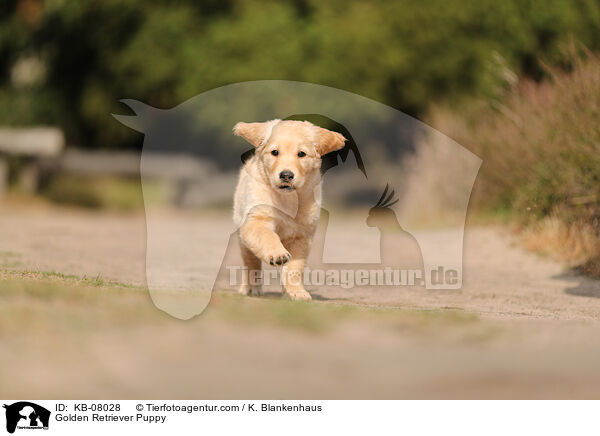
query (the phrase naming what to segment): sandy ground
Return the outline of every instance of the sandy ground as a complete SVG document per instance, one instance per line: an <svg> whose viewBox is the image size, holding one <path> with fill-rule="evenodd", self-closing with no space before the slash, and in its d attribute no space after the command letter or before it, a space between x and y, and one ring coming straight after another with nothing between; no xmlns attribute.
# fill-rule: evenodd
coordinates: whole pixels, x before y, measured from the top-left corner
<svg viewBox="0 0 600 436"><path fill-rule="evenodd" d="M313 292L316 299L346 301L368 305L380 305L421 308L459 308L487 317L506 319L547 319L595 321L600 319L600 282L569 271L558 263L524 251L507 231L499 228L467 227L465 231L463 289L456 291L429 291L418 288L355 288L351 289L331 288ZM138 285L145 285L145 221L143 213L123 214L48 207L28 207L12 205L2 209L0 216L0 255L7 267L40 271L52 271L89 277L95 277ZM190 215L177 216L183 234L187 229L204 229L208 235L215 232L227 232L230 227L228 214L216 214L207 218ZM203 257L213 255L208 246L189 247L200 264ZM439 237L440 230L431 230L431 238ZM353 241L352 247L360 249L360 242ZM345 233L342 227L338 231L341 240ZM340 250L351 249L338 244ZM170 219L171 214L165 214L165 220Z"/></svg>
<svg viewBox="0 0 600 436"><path fill-rule="evenodd" d="M327 289L316 291L314 305L347 304L403 310L409 308L465 311L480 320L469 323L444 322L421 329L347 318L319 334L258 323L247 325L203 315L187 323L172 319L153 309L147 296L137 302L161 319L160 323L141 321L121 326L103 318L102 308L68 303L52 315L39 308L40 324L32 324L29 337L2 337L0 360L12 377L0 376L0 397L64 398L258 398L597 398L600 394L600 316L600 282L566 271L562 265L523 251L505 230L477 227L466 229L464 260L464 285L461 291L427 291L420 289ZM136 284L144 284L145 229L144 214L124 214L12 204L1 208L0 225L1 257L4 269L51 271ZM89 322L76 332L61 326L61 309L68 316L89 314ZM192 217L180 218L191 226L205 225L213 231L226 228L225 217L216 215L203 224ZM23 300L22 304L33 308L32 301Z"/></svg>

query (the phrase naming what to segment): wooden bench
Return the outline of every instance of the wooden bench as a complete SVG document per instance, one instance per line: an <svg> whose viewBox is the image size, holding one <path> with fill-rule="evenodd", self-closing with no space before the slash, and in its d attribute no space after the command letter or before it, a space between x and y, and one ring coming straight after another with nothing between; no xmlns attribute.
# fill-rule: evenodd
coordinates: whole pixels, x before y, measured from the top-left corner
<svg viewBox="0 0 600 436"><path fill-rule="evenodd" d="M111 151L86 151L74 149L68 149L57 158L53 159L41 160L41 170L48 174L65 173L89 176L113 176L140 179L140 173L144 181L155 180L165 184L167 193L168 201L172 204L185 207L194 207L221 203L230 200L237 181L237 172L223 172L210 160L189 154L174 154L155 152Z"/></svg>

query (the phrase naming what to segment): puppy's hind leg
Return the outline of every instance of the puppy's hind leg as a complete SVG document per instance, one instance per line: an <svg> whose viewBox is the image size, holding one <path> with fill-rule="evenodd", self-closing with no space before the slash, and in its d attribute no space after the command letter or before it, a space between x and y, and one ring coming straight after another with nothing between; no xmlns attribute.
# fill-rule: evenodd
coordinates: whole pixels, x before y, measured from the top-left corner
<svg viewBox="0 0 600 436"><path fill-rule="evenodd" d="M262 291L261 268L261 260L257 257L240 241L241 254L244 264L244 268L242 272L242 281L238 292L243 295L254 296L260 296L264 293Z"/></svg>

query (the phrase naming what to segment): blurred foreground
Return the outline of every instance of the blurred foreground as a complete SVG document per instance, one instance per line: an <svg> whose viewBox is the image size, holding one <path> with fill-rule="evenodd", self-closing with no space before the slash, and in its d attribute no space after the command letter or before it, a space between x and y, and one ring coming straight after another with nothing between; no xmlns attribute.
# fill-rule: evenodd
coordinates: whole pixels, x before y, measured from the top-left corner
<svg viewBox="0 0 600 436"><path fill-rule="evenodd" d="M600 394L599 349L600 282L564 270L560 265L513 247L509 235L500 229L466 227L465 284L461 291L433 291L386 288L322 289L312 294L317 300L309 303L282 302L276 293L269 298L242 298L227 292L216 292L204 314L188 322L177 321L154 308L144 284L145 221L141 213L94 212L43 205L10 203L0 218L0 236L3 241L0 280L0 357L4 369L0 379L0 391L4 397L67 398L250 398L593 398ZM208 229L215 231L228 217L216 211ZM182 225L203 226L193 214L178 216ZM210 248L200 246L199 255Z"/></svg>
<svg viewBox="0 0 600 436"><path fill-rule="evenodd" d="M154 309L145 290L96 281L39 274L2 274L1 339L0 357L4 365L0 391L4 397L61 398L178 398L183 399L266 398L596 398L600 390L600 353L592 345L600 333L597 324L531 319L509 322L484 320L456 309L428 310L365 307L347 304L299 303L269 299L253 299L218 293L202 316L188 322L177 321Z"/></svg>

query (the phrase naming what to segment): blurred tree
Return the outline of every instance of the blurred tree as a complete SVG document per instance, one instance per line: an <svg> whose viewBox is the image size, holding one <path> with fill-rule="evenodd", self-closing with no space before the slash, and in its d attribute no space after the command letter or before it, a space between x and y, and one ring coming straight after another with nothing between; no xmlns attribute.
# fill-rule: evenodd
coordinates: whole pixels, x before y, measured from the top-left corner
<svg viewBox="0 0 600 436"><path fill-rule="evenodd" d="M266 0L151 1L83 0L4 0L0 5L0 122L12 124L52 123L64 127L69 143L89 147L139 147L139 137L113 120L110 112L124 112L118 101L125 97L138 99L161 108L171 107L201 92L230 83L260 79L284 79L306 81L345 89L380 101L419 117L434 102L457 102L466 95L500 98L517 73L539 79L544 75L543 63L569 66L563 48L572 38L592 49L600 48L600 4L595 0L481 0L373 1L364 2L301 0L282 2Z"/></svg>

